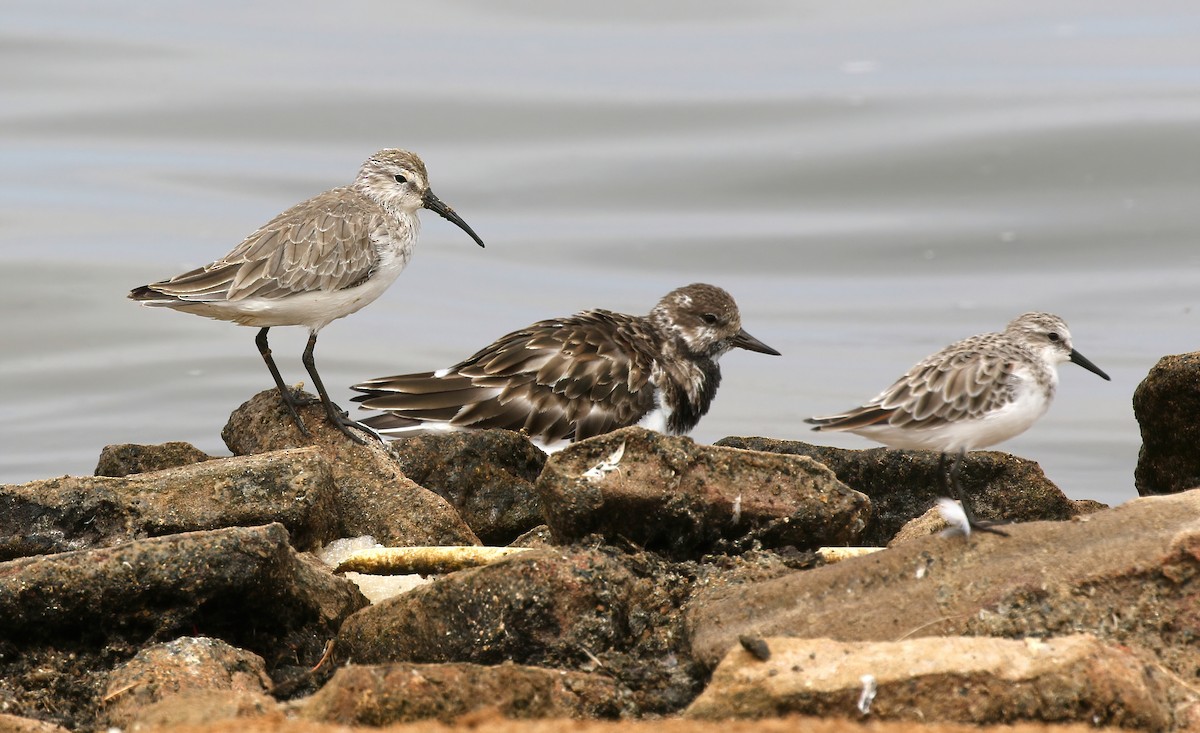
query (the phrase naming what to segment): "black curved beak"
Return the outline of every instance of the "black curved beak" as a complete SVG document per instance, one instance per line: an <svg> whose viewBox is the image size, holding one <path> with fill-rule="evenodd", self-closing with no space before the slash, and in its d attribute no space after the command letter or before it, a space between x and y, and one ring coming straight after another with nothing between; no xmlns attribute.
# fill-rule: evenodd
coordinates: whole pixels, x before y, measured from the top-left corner
<svg viewBox="0 0 1200 733"><path fill-rule="evenodd" d="M426 190L423 199L423 206L456 225L468 234L481 247L485 247L484 243L481 239L472 229L453 209L444 203L430 190Z"/></svg>
<svg viewBox="0 0 1200 733"><path fill-rule="evenodd" d="M761 353L772 355L782 355L778 351L767 345L751 335L742 328L730 341L733 346Z"/></svg>
<svg viewBox="0 0 1200 733"><path fill-rule="evenodd" d="M1106 380L1111 381L1110 377L1103 371L1089 360L1078 352L1072 349L1070 353L1069 360L1074 363L1096 374Z"/></svg>

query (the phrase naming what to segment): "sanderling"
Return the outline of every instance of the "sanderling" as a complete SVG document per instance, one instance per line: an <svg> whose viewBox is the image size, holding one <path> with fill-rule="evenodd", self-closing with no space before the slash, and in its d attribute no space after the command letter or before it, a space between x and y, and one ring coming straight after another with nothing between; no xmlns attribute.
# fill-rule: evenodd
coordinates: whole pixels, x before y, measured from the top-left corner
<svg viewBox="0 0 1200 733"><path fill-rule="evenodd" d="M1033 312L1016 317L1003 332L977 335L952 344L918 363L891 386L860 407L842 414L806 419L817 430L849 431L899 449L934 450L942 453L942 473L947 454L956 454L948 480L972 524L976 524L963 498L958 475L965 452L991 446L1024 432L1048 410L1058 383L1057 365L1070 360L1109 381L1109 376L1073 348L1070 333L1063 319L1051 314Z"/></svg>
<svg viewBox="0 0 1200 733"><path fill-rule="evenodd" d="M419 229L418 209L428 208L461 228L480 245L485 245L465 221L430 190L425 166L418 156L405 150L383 149L371 156L362 166L353 184L324 192L280 213L219 260L169 279L134 289L128 296L150 306L160 306L260 328L255 342L294 421L304 435L309 434L295 409L297 405L272 358L266 337L271 326L307 326L311 333L302 359L332 423L352 440L363 442L347 428L360 427L332 403L318 374L313 355L318 331L332 321L357 311L378 298L408 264Z"/></svg>
<svg viewBox="0 0 1200 733"><path fill-rule="evenodd" d="M639 425L670 434L687 434L708 410L722 377L717 360L734 346L775 356L779 353L742 329L739 311L732 297L725 290L708 284L693 284L671 291L645 316L626 315L605 310L588 310L566 318L541 321L502 337L460 363L443 370L373 379L351 388L366 393L352 398L366 409L383 410L383 414L364 419L362 423L385 435L396 436L410 430L432 427L467 428L502 428L522 431L549 449L628 426Z"/></svg>

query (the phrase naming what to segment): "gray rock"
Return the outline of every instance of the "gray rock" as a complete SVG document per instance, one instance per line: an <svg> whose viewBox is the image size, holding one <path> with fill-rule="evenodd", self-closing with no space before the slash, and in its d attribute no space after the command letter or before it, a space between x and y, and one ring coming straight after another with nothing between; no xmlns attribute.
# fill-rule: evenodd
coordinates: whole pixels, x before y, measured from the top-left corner
<svg viewBox="0 0 1200 733"><path fill-rule="evenodd" d="M1174 493L1200 486L1200 352L1162 357L1135 390L1133 397L1134 414L1141 430L1142 444L1134 476L1136 489L1141 496Z"/></svg>
<svg viewBox="0 0 1200 733"><path fill-rule="evenodd" d="M906 522L925 513L940 496L947 496L944 475L939 469L940 453L925 451L901 451L882 448L851 450L815 445L803 442L751 437L728 437L718 441L716 445L790 455L808 456L828 467L848 486L869 496L873 509L869 528L860 540L865 545L886 545ZM1037 463L1002 452L981 451L969 453L964 460L959 478L970 504L978 518L1016 522L1069 519L1079 513L1074 503L1056 486L1047 479Z"/></svg>
<svg viewBox="0 0 1200 733"><path fill-rule="evenodd" d="M323 688L298 706L297 715L304 719L347 725L383 726L428 719L450 723L466 713L487 709L509 718L524 719L547 718L615 718L629 712L629 692L608 676L509 664L494 666L470 664L396 664L384 665L352 665L341 668Z"/></svg>
<svg viewBox="0 0 1200 733"><path fill-rule="evenodd" d="M923 723L953 722L988 725L1033 721L1048 723L1086 722L1090 725L1162 731L1173 723L1173 700L1195 697L1184 682L1167 672L1149 673L1143 660L1126 650L1106 644L1087 634L1048 639L1015 640L963 637L930 637L891 642L841 642L825 639L768 638L763 641L772 650L769 660L760 660L739 647L730 651L715 671L710 684L684 714L699 719L760 718L787 714L881 720L906 720Z"/></svg>
<svg viewBox="0 0 1200 733"><path fill-rule="evenodd" d="M319 403L300 408L299 412L313 436L309 438L302 437L275 390L260 392L232 413L221 435L232 452L237 455L249 455L302 446L314 446L329 462L338 494L341 537L373 536L378 543L389 546L480 544L479 539L446 500L406 477L386 446L373 440L364 445L354 443L330 425Z"/></svg>
<svg viewBox="0 0 1200 733"><path fill-rule="evenodd" d="M276 702L267 694L272 685L262 658L217 639L202 637L182 637L167 643L154 645L141 650L134 658L114 669L109 676L105 697L107 724L124 729L137 730L155 725L186 723L197 724L237 717L241 714L261 714L276 708ZM181 717L176 711L180 709L189 711ZM197 719L194 714L201 711L205 717Z"/></svg>
<svg viewBox="0 0 1200 733"><path fill-rule="evenodd" d="M66 477L0 487L0 559L105 546L138 538L232 526L252 526L278 521L287 527L296 546L307 549L338 536L337 497L329 464L316 449L308 448L241 458L218 459L162 471L135 474L125 478L93 477Z"/></svg>
<svg viewBox="0 0 1200 733"><path fill-rule="evenodd" d="M108 445L102 449L94 476L122 477L132 474L169 469L209 460L214 458L186 442L169 442L157 445L127 444Z"/></svg>
<svg viewBox="0 0 1200 733"><path fill-rule="evenodd" d="M858 540L870 513L870 502L863 495L846 487L826 468L810 458L698 445L689 438L667 436L634 426L576 443L551 457L536 484L546 519L557 542L572 542L595 532L614 542L625 540L676 558L696 557L712 551L744 549L749 546L814 548L821 545L852 544Z"/></svg>
<svg viewBox="0 0 1200 733"><path fill-rule="evenodd" d="M505 545L522 533L542 523L541 506L533 486L546 461L546 455L521 434L506 430L472 430L449 432L434 432L403 438L392 443L393 451L404 474L414 482L446 498L483 542L492 545Z"/></svg>

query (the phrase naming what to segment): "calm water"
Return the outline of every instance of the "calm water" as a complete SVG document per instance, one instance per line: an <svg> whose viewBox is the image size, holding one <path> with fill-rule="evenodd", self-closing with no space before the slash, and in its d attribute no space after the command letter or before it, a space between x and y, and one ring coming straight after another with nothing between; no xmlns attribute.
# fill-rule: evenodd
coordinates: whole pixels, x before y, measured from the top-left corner
<svg viewBox="0 0 1200 733"><path fill-rule="evenodd" d="M253 330L129 303L129 288L210 261L287 205L351 179L363 159L380 146L409 147L426 158L436 193L457 208L489 244L483 251L450 224L428 215L416 257L398 283L373 306L322 331L317 359L337 400L362 378L447 366L507 330L590 306L644 313L668 289L693 281L715 282L736 295L748 330L785 354L778 358L740 352L725 357L722 393L694 436L708 442L729 434L811 439L855 448L872 445L854 436L812 436L800 419L851 406L879 391L917 359L959 337L998 328L1022 310L1049 309L1069 320L1078 349L1114 376L1111 384L1065 364L1058 400L1045 420L1003 448L1038 461L1069 495L1117 503L1133 497L1132 474L1140 441L1129 397L1158 356L1194 350L1200 340L1194 306L1200 274L1200 8L1183 2L926 3L921 9L884 3L553 3L336 3L208 3L194 9L129 2L37 2L7 2L0 46L0 300L6 316L0 370L0 483L90 472L105 443L183 441L223 454L219 431L232 409L271 382L253 346ZM287 379L301 380L302 330L278 329L272 342Z"/></svg>

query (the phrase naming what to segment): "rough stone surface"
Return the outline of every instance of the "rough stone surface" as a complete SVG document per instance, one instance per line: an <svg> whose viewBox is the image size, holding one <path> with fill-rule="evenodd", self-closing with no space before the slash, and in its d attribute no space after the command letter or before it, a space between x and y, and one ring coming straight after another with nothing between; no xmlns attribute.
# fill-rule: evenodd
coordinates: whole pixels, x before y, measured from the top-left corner
<svg viewBox="0 0 1200 733"><path fill-rule="evenodd" d="M130 444L116 444L106 446L102 449L94 476L122 477L133 474L155 471L184 466L213 459L213 457L186 442L169 442L156 445Z"/></svg>
<svg viewBox="0 0 1200 733"><path fill-rule="evenodd" d="M66 733L66 729L49 722L0 713L0 733Z"/></svg>
<svg viewBox="0 0 1200 733"><path fill-rule="evenodd" d="M1134 476L1136 489L1140 495L1149 495L1173 493L1200 486L1200 352L1162 357L1135 390L1133 397L1134 414L1141 430L1142 444Z"/></svg>
<svg viewBox="0 0 1200 733"><path fill-rule="evenodd" d="M221 639L264 657L269 672L278 680L298 676L317 662L342 620L367 602L352 584L334 576L314 559L291 550L285 527L277 524L262 527L222 529L141 540L114 547L19 559L0 564L0 678L12 712L51 719L70 728L95 729L109 670L131 658L145 643L170 640L185 634L198 634Z"/></svg>
<svg viewBox="0 0 1200 733"><path fill-rule="evenodd" d="M235 455L248 455L296 447L315 446L329 461L338 494L341 527L340 536L351 537L369 535L384 546L480 544L479 539L446 500L406 477L385 445L373 440L359 446L330 425L319 402L298 409L313 437L307 438L300 433L274 388L256 395L233 412L222 433L225 443ZM300 398L317 399L301 393Z"/></svg>
<svg viewBox="0 0 1200 733"><path fill-rule="evenodd" d="M827 469L809 458L699 445L687 437L671 437L636 427L627 428L576 443L551 457L536 484L548 523L557 542L576 541L595 532L610 540L623 540L679 558L694 557L716 550L737 550L756 544L766 547L794 546L803 548L856 543L870 514L870 501L844 485Z"/></svg>
<svg viewBox="0 0 1200 733"><path fill-rule="evenodd" d="M851 450L815 445L803 442L753 437L728 437L718 441L716 445L790 455L807 456L827 466L846 485L869 496L873 509L869 527L861 539L863 545L886 545L907 521L926 512L940 496L947 496L944 473L939 470L940 453L925 451L901 451L882 448ZM968 453L961 468L960 480L972 509L978 518L1016 522L1068 519L1078 513L1074 503L1046 478L1038 464L1003 452L982 451Z"/></svg>
<svg viewBox="0 0 1200 733"><path fill-rule="evenodd" d="M387 665L351 665L340 669L322 689L302 703L297 712L303 718L339 724L380 726L426 719L437 719L448 723L467 713L487 708L509 718L616 718L629 711L628 692L608 676L509 664L488 667L472 664L391 664Z"/></svg>
<svg viewBox="0 0 1200 733"><path fill-rule="evenodd" d="M546 455L521 434L506 430L473 430L469 431L434 432L403 438L391 444L404 475L449 501L483 542L490 545L505 545L522 533L542 523L541 507L533 485L546 462Z"/></svg>
<svg viewBox="0 0 1200 733"><path fill-rule="evenodd" d="M328 461L314 448L252 456L213 460L168 470L138 474L125 478L93 477L65 477L0 487L0 559L67 551L111 545L143 537L232 526L259 525L277 521L286 525L296 546L307 549L337 536L337 498Z"/></svg>
<svg viewBox="0 0 1200 733"><path fill-rule="evenodd" d="M236 716L238 712L259 714L275 708L275 702L267 693L272 684L262 658L217 639L205 637L182 637L170 642L141 649L134 658L113 670L108 679L105 700L108 725L128 729L164 722L164 711L178 707L193 708L203 698L204 722ZM176 705L157 705L171 699Z"/></svg>
<svg viewBox="0 0 1200 733"><path fill-rule="evenodd" d="M826 639L767 638L771 657L762 661L738 646L729 652L716 670L708 687L686 712L689 717L712 719L769 717L787 713L860 718L993 724L1032 720L1047 722L1090 721L1093 725L1159 731L1173 724L1172 687L1177 699L1192 696L1185 684L1167 671L1148 669L1143 660L1126 650L1110 646L1087 634L1059 638L1015 640L965 637L931 637L892 642L839 642ZM874 683L874 697L863 698L865 675Z"/></svg>
<svg viewBox="0 0 1200 733"><path fill-rule="evenodd" d="M842 641L883 641L939 635L995 636L999 637L1058 636L1084 632L1139 651L1149 664L1160 665L1189 680L1200 667L1200 616L1195 612L1200 576L1200 491L1162 497L1144 498L1066 522L1037 522L1007 526L1010 536L927 537L833 565L734 588L698 591L689 603L689 625L694 653L699 662L712 666L743 636L827 637Z"/></svg>
<svg viewBox="0 0 1200 733"><path fill-rule="evenodd" d="M625 555L611 550L537 550L482 567L453 573L354 614L342 626L334 650L340 659L361 663L415 662L420 663L465 662L490 665L505 662L590 671L602 670L634 692L634 702L640 712L667 712L684 707L698 691L702 672L686 655L680 608L691 589L693 569L669 564L650 554Z"/></svg>

